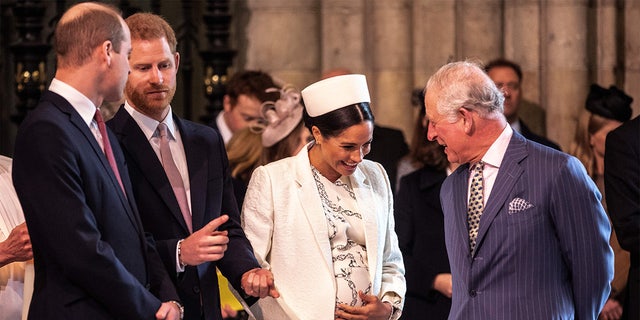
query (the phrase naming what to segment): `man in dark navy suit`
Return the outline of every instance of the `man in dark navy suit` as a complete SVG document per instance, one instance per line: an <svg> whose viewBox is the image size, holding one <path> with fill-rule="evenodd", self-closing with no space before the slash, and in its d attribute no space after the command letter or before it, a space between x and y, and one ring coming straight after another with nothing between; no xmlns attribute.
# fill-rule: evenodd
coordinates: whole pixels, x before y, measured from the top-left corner
<svg viewBox="0 0 640 320"><path fill-rule="evenodd" d="M485 67L485 70L489 76L495 83L498 88L502 91L505 98L504 105L504 114L508 122L514 130L518 132L528 139L558 150L562 150L559 145L543 136L534 133L525 123L520 117L519 112L522 101L522 79L523 75L520 66L514 62L500 58L489 62Z"/></svg>
<svg viewBox="0 0 640 320"><path fill-rule="evenodd" d="M54 33L58 69L48 91L44 92L37 108L28 115L18 132L14 154L13 181L22 206L31 238L35 264L35 279L33 296L28 315L30 319L179 319L181 314L179 298L152 242L146 238L136 206L123 154L113 134L105 128L98 108L104 102L121 100L129 68L127 58L131 48L129 29L118 13L106 5L87 2L72 6L61 18Z"/></svg>
<svg viewBox="0 0 640 320"><path fill-rule="evenodd" d="M127 18L126 22L131 30L132 50L129 59L131 70L125 90L126 102L108 123L115 133L123 149L144 227L156 238L158 250L185 306L185 319L222 319L216 266L240 294L261 297L279 295L273 286L273 278L270 271L261 269L253 254L253 250L240 225L239 211L233 193L224 144L220 135L212 128L179 118L172 113L171 102L176 89L176 76L179 65L179 54L176 50L176 38L173 30L162 17L148 13L138 13ZM165 131L168 139L162 139ZM169 159L165 151L172 155Z"/></svg>
<svg viewBox="0 0 640 320"><path fill-rule="evenodd" d="M454 62L441 67L427 82L425 100L428 128L427 138L444 146L449 162L461 164L442 184L440 195L444 218L445 240L453 284L450 319L596 319L610 292L610 282L613 277L613 253L609 245L610 225L601 203L601 194L578 159L525 138L510 127L503 114L503 95L494 83L478 65L468 62Z"/></svg>
<svg viewBox="0 0 640 320"><path fill-rule="evenodd" d="M607 206L621 247L630 252L630 263L629 276L627 280L627 295L624 304L623 319L640 319L640 268L640 139L640 115L609 133L606 138L605 155L605 189Z"/></svg>

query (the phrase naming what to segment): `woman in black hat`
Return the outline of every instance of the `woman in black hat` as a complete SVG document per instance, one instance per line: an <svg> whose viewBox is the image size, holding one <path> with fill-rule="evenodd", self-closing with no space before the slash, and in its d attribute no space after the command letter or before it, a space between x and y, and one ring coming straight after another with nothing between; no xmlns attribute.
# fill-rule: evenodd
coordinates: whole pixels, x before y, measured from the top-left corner
<svg viewBox="0 0 640 320"><path fill-rule="evenodd" d="M595 182L603 196L602 203L606 210L604 188L604 165L605 141L608 133L630 119L632 111L630 106L633 99L613 85L608 89L592 84L585 105L585 109L579 121L570 153L575 156L582 162L590 176ZM611 293L598 319L613 320L621 319L623 312L623 304L627 279L629 270L629 253L621 248L616 237L615 231L612 229L610 244L614 252L614 278L611 284Z"/></svg>

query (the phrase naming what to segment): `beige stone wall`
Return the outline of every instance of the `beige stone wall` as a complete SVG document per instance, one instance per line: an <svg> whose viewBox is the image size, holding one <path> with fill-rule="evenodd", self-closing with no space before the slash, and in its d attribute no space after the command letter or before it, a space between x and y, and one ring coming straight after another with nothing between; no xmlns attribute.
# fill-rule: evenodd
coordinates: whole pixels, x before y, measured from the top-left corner
<svg viewBox="0 0 640 320"><path fill-rule="evenodd" d="M338 67L345 67L367 76L375 115L379 123L404 130L406 139L410 138L416 111L410 104L411 89L423 87L431 74L445 62L470 58L483 61L502 56L520 63L524 72L523 95L525 99L541 106L546 112L548 136L559 143L566 151L571 143L578 114L583 108L589 85L594 82L604 86L617 85L635 97L634 115L640 114L640 31L640 0L625 0L619 8L614 0L337 0L247 0L245 16L244 26L236 28L235 37L245 39L247 46L239 50L238 68L261 68L302 88L318 79L323 71Z"/></svg>

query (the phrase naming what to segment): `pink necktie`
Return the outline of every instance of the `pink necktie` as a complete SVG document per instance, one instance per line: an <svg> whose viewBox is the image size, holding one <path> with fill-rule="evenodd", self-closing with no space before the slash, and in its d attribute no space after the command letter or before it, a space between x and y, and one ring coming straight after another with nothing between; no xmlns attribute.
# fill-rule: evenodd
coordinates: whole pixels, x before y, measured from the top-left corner
<svg viewBox="0 0 640 320"><path fill-rule="evenodd" d="M100 134L102 138L104 152L109 164L113 171L118 181L123 192L127 196L125 191L113 153L106 129L105 123L99 110L100 109L96 109L96 111L94 115L94 119L97 123Z"/></svg>
<svg viewBox="0 0 640 320"><path fill-rule="evenodd" d="M173 190L179 205L184 219L190 232L192 232L192 219L189 208L184 184L182 177L173 159L169 144L168 129L166 123L159 123L158 128L160 136L160 149L161 161Z"/></svg>

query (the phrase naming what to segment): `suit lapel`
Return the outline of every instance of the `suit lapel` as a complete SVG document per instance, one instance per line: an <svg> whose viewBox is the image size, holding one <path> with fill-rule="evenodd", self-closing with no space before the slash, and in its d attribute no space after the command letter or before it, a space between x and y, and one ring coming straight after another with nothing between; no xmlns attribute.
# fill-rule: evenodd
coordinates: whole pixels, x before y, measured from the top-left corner
<svg viewBox="0 0 640 320"><path fill-rule="evenodd" d="M514 132L499 169L498 174L485 208L480 220L480 224L478 232L476 253L478 252L484 237L490 228L493 221L505 204L508 196L524 170L520 165L520 161L526 157L527 153L525 140L521 136Z"/></svg>
<svg viewBox="0 0 640 320"><path fill-rule="evenodd" d="M322 204L315 181L312 174L308 155L308 151L305 146L296 157L295 174L296 183L298 184L298 199L300 199L300 206L307 220L316 240L316 245L320 253L324 258L324 264L328 271L333 272L333 266L330 242L328 236L328 232L327 221L324 213Z"/></svg>
<svg viewBox="0 0 640 320"><path fill-rule="evenodd" d="M207 172L208 164L207 154L202 152L202 146L198 146L195 139L197 128L184 121L174 116L174 120L178 126L180 132L187 163L189 176L192 220L193 230L199 230L204 224L204 216L208 174Z"/></svg>
<svg viewBox="0 0 640 320"><path fill-rule="evenodd" d="M453 190L454 208L454 215L453 218L455 227L459 230L454 234L458 234L462 237L454 242L462 244L463 248L461 249L468 252L470 250L469 243L470 242L469 237L467 217L468 197L468 191L469 165L467 164L462 165L453 173L451 178L455 180L451 184L456 188ZM459 212L463 214L455 214Z"/></svg>
<svg viewBox="0 0 640 320"><path fill-rule="evenodd" d="M117 179L104 153L97 140L86 123L69 103L63 98L56 94L55 97L59 97L62 99L54 103L64 112L69 115L70 122L81 132L91 147L96 156L99 160L103 168L109 177L112 185L115 190L129 218L140 234L142 231L141 226L133 211L133 207L123 192ZM127 169L121 165L124 161L121 156L121 152L112 145L117 141L108 128L107 130L114 154L120 172L125 172ZM121 174L121 178L127 192L131 192L131 186L128 180L128 175Z"/></svg>
<svg viewBox="0 0 640 320"><path fill-rule="evenodd" d="M169 210L187 233L189 232L183 217L178 203L161 163L146 137L136 122L122 106L112 120L116 122L113 127L116 132L123 147L127 152L137 167L158 194Z"/></svg>

